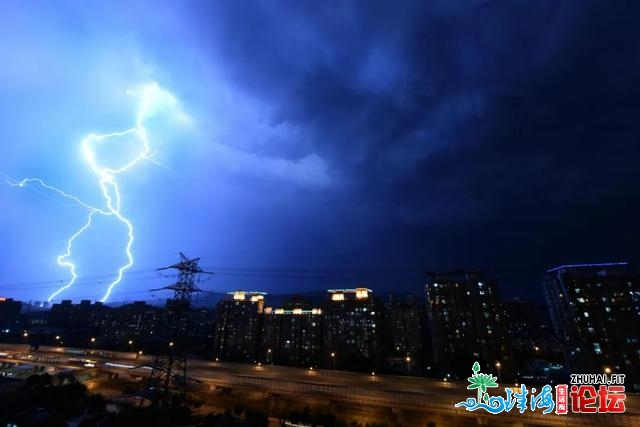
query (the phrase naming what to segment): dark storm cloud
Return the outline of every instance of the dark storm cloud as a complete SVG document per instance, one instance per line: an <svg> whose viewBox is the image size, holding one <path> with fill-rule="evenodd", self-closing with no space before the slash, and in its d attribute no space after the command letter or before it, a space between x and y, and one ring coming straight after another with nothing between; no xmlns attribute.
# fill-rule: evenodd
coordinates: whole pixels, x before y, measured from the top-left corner
<svg viewBox="0 0 640 427"><path fill-rule="evenodd" d="M292 123L314 129L313 145L349 176L366 180L381 181L417 172L421 163L436 153L454 150L481 143L493 124L490 111L496 98L521 92L520 85L541 70L566 41L567 27L578 13L571 10L564 12L557 7L542 7L531 10L527 5L498 7L490 3L471 3L466 7L452 8L449 2L434 2L425 10L405 4L376 8L369 7L336 9L331 6L301 10L295 7L270 6L265 9L250 7L228 10L213 21L224 22L213 35L237 80L273 105L272 120Z"/></svg>
<svg viewBox="0 0 640 427"><path fill-rule="evenodd" d="M639 232L634 217L639 211L638 175L639 85L638 5L627 2L452 2L448 1L349 6L324 3L252 6L234 4L213 20L221 26L211 34L235 79L275 107L270 118L313 130L312 147L342 176L343 199L377 211L370 221L386 220L377 225L386 257L399 251L411 262L435 260L441 265L470 264L533 271L528 281L550 263L639 256L628 237ZM353 215L368 215L354 207Z"/></svg>

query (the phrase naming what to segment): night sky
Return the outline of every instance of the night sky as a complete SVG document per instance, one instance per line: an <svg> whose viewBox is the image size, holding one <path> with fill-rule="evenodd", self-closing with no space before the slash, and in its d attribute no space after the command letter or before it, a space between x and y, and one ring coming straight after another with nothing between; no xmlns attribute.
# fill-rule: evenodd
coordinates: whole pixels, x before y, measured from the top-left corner
<svg viewBox="0 0 640 427"><path fill-rule="evenodd" d="M160 107L148 130L157 163L145 162L120 177L122 209L135 226L134 264L109 301L152 297L147 290L172 282L152 270L176 262L178 251L202 258L201 265L219 274L202 286L219 292L240 288L278 293L365 285L377 291L422 291L425 270L487 269L498 281L505 296L539 297L543 271L564 263L638 261L640 226L640 3L631 1L428 1L352 2L130 1L0 2L0 170L15 180L32 176L100 205L98 184L80 154L80 140L89 132L112 132L132 127L140 100L126 93L154 81L177 101ZM86 211L39 187L14 188L4 182L0 186L0 294L26 300L43 300L70 277L56 262L68 239L86 220ZM78 267L79 281L59 297L98 299L123 260L124 232L111 222L100 221L75 244L72 258Z"/></svg>

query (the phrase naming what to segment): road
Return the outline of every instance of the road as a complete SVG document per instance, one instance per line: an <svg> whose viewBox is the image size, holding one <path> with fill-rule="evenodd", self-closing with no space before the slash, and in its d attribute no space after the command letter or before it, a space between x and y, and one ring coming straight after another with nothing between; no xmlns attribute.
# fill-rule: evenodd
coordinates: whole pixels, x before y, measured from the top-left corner
<svg viewBox="0 0 640 427"><path fill-rule="evenodd" d="M475 395L475 390L466 390L467 383L402 376L391 376L326 370L306 369L279 366L222 362L189 358L188 377L212 390L219 389L259 392L280 398L310 399L368 408L390 408L396 413L421 413L447 416L483 418L487 416L505 425L537 425L628 426L640 426L640 399L638 395L627 394L625 414L570 415L560 416L552 414L543 415L540 409L533 411L528 410L521 414L516 409L494 416L483 413L470 413L462 408L456 408L455 404ZM29 352L28 346L5 345L0 343L0 360L21 360L31 363L58 367L90 369L143 376L147 376L151 369L138 367L152 362L152 356L124 352L116 353L87 349L75 352L87 354L67 354L68 349L57 347L42 347L36 352ZM512 385L503 385L490 391L492 395L505 395L505 388ZM83 360L90 365L85 366L78 360Z"/></svg>

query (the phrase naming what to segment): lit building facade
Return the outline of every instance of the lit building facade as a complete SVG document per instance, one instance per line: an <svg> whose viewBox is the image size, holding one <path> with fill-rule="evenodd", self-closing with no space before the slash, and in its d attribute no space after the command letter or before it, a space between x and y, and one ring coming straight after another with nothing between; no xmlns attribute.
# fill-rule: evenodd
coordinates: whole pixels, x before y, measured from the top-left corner
<svg viewBox="0 0 640 427"><path fill-rule="evenodd" d="M231 298L219 302L217 306L216 324L214 338L214 357L226 360L252 362L258 359L258 351L261 339L262 321L264 306L264 297L266 293L260 292L236 291L227 293Z"/></svg>
<svg viewBox="0 0 640 427"><path fill-rule="evenodd" d="M394 296L390 295L384 306L384 332L382 340L386 355L386 369L392 372L416 375L424 373L426 368L425 351L424 345L425 339L425 311L423 302L414 295Z"/></svg>
<svg viewBox="0 0 640 427"><path fill-rule="evenodd" d="M588 373L621 372L627 374L629 380L640 386L638 367L640 363L640 283L639 276L631 271L627 263L602 263L592 264L565 265L548 270L544 277L544 288L554 329L564 348L567 364L573 372Z"/></svg>
<svg viewBox="0 0 640 427"><path fill-rule="evenodd" d="M464 376L474 361L480 362L487 371L491 371L503 380L513 374L509 371L512 365L511 350L505 335L503 310L494 285L486 280L482 272L454 271L450 272L427 272L429 280L425 288L426 292L428 322L430 330L433 366L444 375Z"/></svg>
<svg viewBox="0 0 640 427"><path fill-rule="evenodd" d="M323 308L323 366L330 368L369 371L378 368L382 363L382 355L379 334L382 328L380 324L382 307L374 300L371 289L363 288L353 289L334 289L328 290L328 298Z"/></svg>
<svg viewBox="0 0 640 427"><path fill-rule="evenodd" d="M99 328L101 332L100 336L102 341L119 344L125 343L131 341L139 342L148 340L159 339L165 330L164 326L165 322L165 312L161 308L150 305L143 301L138 301L115 308L109 308L102 313L99 319L93 324Z"/></svg>
<svg viewBox="0 0 640 427"><path fill-rule="evenodd" d="M309 303L301 299L297 298L284 304L282 308L267 307L264 311L264 319L262 339L262 360L266 363L272 363L285 365L310 367L319 366L322 356L322 309L314 307Z"/></svg>
<svg viewBox="0 0 640 427"><path fill-rule="evenodd" d="M72 329L84 329L92 327L99 323L105 311L110 309L100 302L96 302L92 304L90 300L81 300L79 304L73 304L71 300L63 300L61 303L52 305L50 316L50 324L54 326Z"/></svg>

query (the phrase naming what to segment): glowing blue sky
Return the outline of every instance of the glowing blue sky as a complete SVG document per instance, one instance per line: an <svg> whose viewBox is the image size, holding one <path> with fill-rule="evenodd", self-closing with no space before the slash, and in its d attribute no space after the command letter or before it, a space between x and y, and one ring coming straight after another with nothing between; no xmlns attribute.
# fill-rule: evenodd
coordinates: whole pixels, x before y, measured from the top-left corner
<svg viewBox="0 0 640 427"><path fill-rule="evenodd" d="M17 179L33 176L99 204L98 188L80 153L79 142L88 132L111 132L132 127L138 103L125 92L155 80L180 102L156 115L149 134L166 169L149 162L122 177L123 210L136 226L135 267L115 291L113 300L149 297L146 290L167 282L149 271L174 262L178 251L203 258L202 266L216 268L222 274L206 285L222 291L240 287L279 292L365 284L375 288L421 291L422 271L454 267L493 268L513 293L534 294L539 273L557 263L636 259L639 203L637 166L630 159L638 158L638 41L633 11L583 2L531 6L523 2L397 2L364 8L348 1L334 7L293 2L69 2L33 2L1 2L0 8L0 170ZM1 293L24 299L44 299L69 276L55 262L68 237L82 222L86 213L49 194L14 188L0 185ZM122 260L118 231L103 223L74 252L81 278L64 297L99 299L109 275Z"/></svg>

